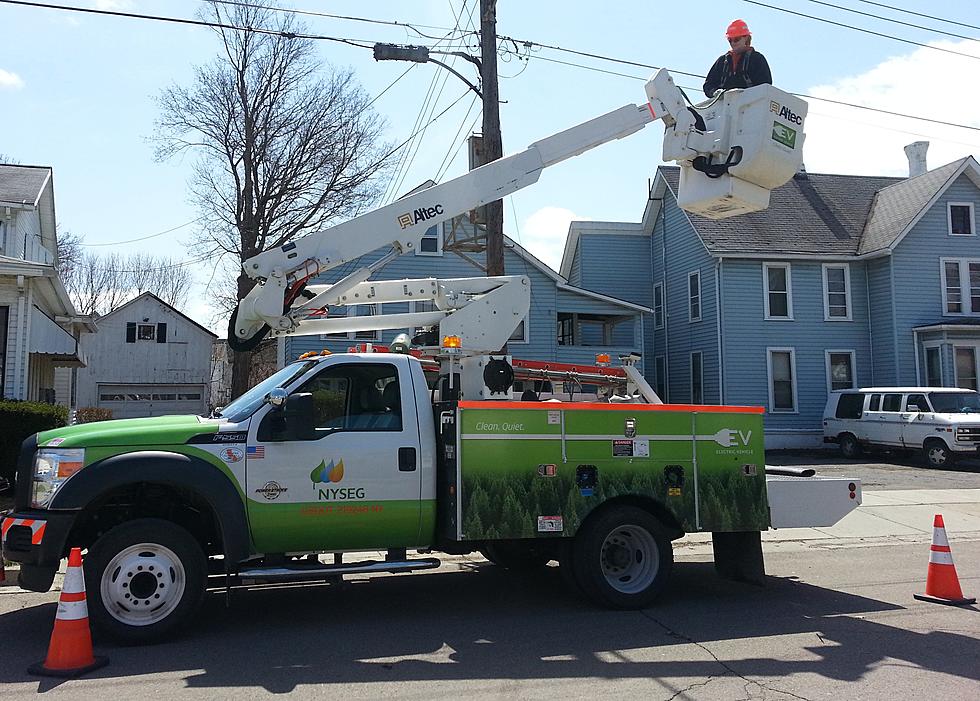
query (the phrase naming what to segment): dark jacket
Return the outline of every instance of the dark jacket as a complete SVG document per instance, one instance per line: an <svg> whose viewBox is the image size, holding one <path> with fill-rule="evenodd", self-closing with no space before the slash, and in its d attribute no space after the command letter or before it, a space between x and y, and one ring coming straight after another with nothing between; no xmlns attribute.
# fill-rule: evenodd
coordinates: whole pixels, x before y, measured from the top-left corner
<svg viewBox="0 0 980 701"><path fill-rule="evenodd" d="M717 89L746 88L761 84L773 84L769 66L764 56L753 48L742 55L734 72L732 70L732 52L728 52L717 59L710 69L703 87L704 93L711 98Z"/></svg>

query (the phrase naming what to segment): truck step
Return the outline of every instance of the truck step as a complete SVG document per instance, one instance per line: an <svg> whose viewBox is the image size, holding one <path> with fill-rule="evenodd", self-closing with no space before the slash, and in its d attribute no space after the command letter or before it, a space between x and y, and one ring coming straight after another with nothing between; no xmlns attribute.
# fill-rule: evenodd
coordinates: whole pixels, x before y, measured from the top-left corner
<svg viewBox="0 0 980 701"><path fill-rule="evenodd" d="M388 572L393 573L438 568L441 563L437 558L425 558L421 559L401 559L380 561L372 560L338 564L301 565L291 566L260 567L238 571L237 579L244 585L260 583L311 580L315 580L351 574L364 574Z"/></svg>

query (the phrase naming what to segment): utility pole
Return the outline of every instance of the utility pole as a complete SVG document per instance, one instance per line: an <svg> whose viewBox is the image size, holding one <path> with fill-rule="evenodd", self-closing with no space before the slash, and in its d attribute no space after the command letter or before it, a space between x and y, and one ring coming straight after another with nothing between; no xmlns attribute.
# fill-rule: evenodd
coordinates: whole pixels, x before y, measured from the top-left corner
<svg viewBox="0 0 980 701"><path fill-rule="evenodd" d="M485 153L485 162L490 162L501 158L503 154L499 112L499 99L497 65L496 0L480 0L481 32L481 75L483 106L483 146ZM487 204L485 209L487 238L486 261L488 276L505 275L503 243L503 204L500 199Z"/></svg>

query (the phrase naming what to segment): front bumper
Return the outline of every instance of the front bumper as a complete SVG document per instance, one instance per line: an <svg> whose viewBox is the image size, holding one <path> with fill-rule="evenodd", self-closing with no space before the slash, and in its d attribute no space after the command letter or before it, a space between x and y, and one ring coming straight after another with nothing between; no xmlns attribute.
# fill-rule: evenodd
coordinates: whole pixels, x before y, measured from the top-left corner
<svg viewBox="0 0 980 701"><path fill-rule="evenodd" d="M21 572L18 582L22 588L37 591L47 591L65 553L67 539L76 518L75 512L58 512L34 510L23 510L6 514L0 524L2 535L2 556L6 560L21 564Z"/></svg>

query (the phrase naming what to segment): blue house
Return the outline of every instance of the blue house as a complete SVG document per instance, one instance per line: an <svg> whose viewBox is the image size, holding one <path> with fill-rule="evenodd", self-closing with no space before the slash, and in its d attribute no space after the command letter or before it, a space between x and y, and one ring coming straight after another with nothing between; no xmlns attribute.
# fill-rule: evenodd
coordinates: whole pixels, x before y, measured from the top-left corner
<svg viewBox="0 0 980 701"><path fill-rule="evenodd" d="M975 213L980 206L980 165L970 156L911 178L897 178L798 173L789 183L773 191L769 210L716 222L683 212L676 204L679 168L659 167L640 224L577 222L571 227L560 272L571 284L652 309L651 316L644 324L645 375L665 401L764 406L767 447L820 446L822 413L829 390L872 385L936 385L978 388L980 341L980 244Z"/></svg>
<svg viewBox="0 0 980 701"><path fill-rule="evenodd" d="M509 354L520 359L593 365L597 353L608 353L612 357L642 351L645 336L644 318L651 310L642 304L615 298L600 291L583 289L571 283L509 238L505 237L505 271L511 275L527 275L531 280L531 299L528 319L518 327L508 343ZM446 243L471 242L476 232L466 218L456 218L430 229L418 250L395 259L371 278L379 280L433 277L442 278L485 276L485 254L476 246L461 244L459 254L445 249ZM414 331L409 329L288 337L281 346L281 361L290 362L304 352L325 349L335 352L345 351L353 345L370 342L388 344L398 333ZM378 305L364 305L345 310L358 315L432 310L426 301ZM382 249L335 270L328 271L315 281L319 284L332 283L359 267L369 264L388 252ZM329 314L344 314L345 309L330 309Z"/></svg>

